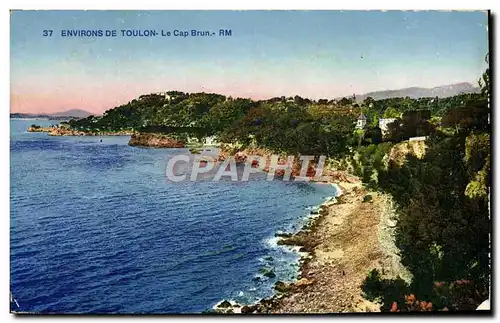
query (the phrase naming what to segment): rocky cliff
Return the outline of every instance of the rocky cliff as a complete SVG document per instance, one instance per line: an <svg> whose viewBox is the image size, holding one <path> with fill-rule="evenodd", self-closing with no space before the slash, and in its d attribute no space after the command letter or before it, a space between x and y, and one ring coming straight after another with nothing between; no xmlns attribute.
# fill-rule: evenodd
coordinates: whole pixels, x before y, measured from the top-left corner
<svg viewBox="0 0 500 323"><path fill-rule="evenodd" d="M184 148L186 144L182 141L164 135L149 133L135 133L137 134L132 134L131 138L128 144L131 146L139 146L161 148Z"/></svg>
<svg viewBox="0 0 500 323"><path fill-rule="evenodd" d="M244 149L232 147L230 145L222 144L219 151L219 161L223 161L232 157L236 163L246 163L248 159L254 156L262 156L266 164L262 170L265 172L270 172L271 156L276 154L266 149L258 148L244 148ZM316 173L317 159L310 162L306 173L306 177L313 181L319 182L330 183L342 181L343 182L351 182L355 179L345 172L334 169L329 165L328 159L320 177L319 178L315 178ZM302 162L299 158L299 156L295 156L293 164L291 167L291 176L296 177L300 176ZM287 162L287 156L279 155L278 165L285 165ZM284 175L285 171L284 169L277 169L275 172L276 176L280 177ZM252 160L252 167L260 167L258 160Z"/></svg>
<svg viewBox="0 0 500 323"><path fill-rule="evenodd" d="M55 128L53 127L43 127L35 125L31 125L27 130L29 132L45 132L49 133Z"/></svg>
<svg viewBox="0 0 500 323"><path fill-rule="evenodd" d="M65 126L58 126L58 125L47 127L41 127L36 125L32 125L26 130L29 132L45 132L49 134L47 135L54 136L124 136L131 135L134 133L130 131L109 132L105 131L91 132L71 129Z"/></svg>
<svg viewBox="0 0 500 323"><path fill-rule="evenodd" d="M53 136L126 136L131 135L134 133L129 131L109 132L104 131L94 132L90 132L75 130L64 127L53 127L53 128L48 134L48 135Z"/></svg>

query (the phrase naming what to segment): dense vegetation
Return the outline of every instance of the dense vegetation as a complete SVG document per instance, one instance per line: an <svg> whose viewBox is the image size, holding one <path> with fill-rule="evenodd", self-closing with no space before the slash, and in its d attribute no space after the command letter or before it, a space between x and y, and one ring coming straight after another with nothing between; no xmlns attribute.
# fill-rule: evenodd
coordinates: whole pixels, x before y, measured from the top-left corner
<svg viewBox="0 0 500 323"><path fill-rule="evenodd" d="M187 134L195 137L214 136L225 142L231 142L243 145L257 145L281 153L304 154L336 156L347 152L353 137L355 121L361 110L350 104L346 105L319 103L297 97L293 98L276 98L264 101L253 101L249 99L231 98L216 94L198 93L190 94L179 92L168 92L166 96L158 94L145 95L124 105L107 111L100 117L93 116L83 119L69 121L69 126L74 129L88 131L113 131L134 130L142 132L153 132Z"/></svg>
<svg viewBox="0 0 500 323"><path fill-rule="evenodd" d="M457 111L461 108L466 111L469 103L479 98L481 94L463 94L450 98L425 98L421 99L401 98L374 100L369 97L361 102L356 102L354 98L344 98L340 100L311 100L298 97L278 97L267 100L255 101L248 99L227 97L217 94L170 91L165 93L144 95L125 104L107 111L101 116L91 116L78 120L71 120L67 123L73 129L93 132L106 131L125 131L156 132L197 137L216 136L220 141L264 147L279 153L325 155L337 157L349 152L351 147L380 143L383 139L378 123L379 118L393 117L397 118L392 127L389 135L383 140L396 142L416 136L429 134L433 130L432 122L446 115L446 111ZM367 128L362 131L354 131L355 121L362 111L368 118Z"/></svg>
<svg viewBox="0 0 500 323"><path fill-rule="evenodd" d="M400 279L392 280L382 278L376 270L369 274L365 283L365 292L371 299L382 298L385 310L426 310L431 309L466 310L475 309L479 303L487 299L490 276L489 241L491 229L489 202L489 188L491 184L490 125L488 121L489 112L488 97L488 71L485 72L482 96L471 101L466 106L448 110L443 116L442 126L435 129L425 143L426 149L425 155L418 157L410 153L403 162L393 159L383 159L388 154L401 148L401 143L393 147L383 144L360 148L354 166L356 172L369 184L391 194L397 203L399 216L396 228L397 245L401 252L402 262L414 276L410 286ZM428 301L423 308L416 298Z"/></svg>
<svg viewBox="0 0 500 323"><path fill-rule="evenodd" d="M477 99L481 97L481 93L464 93L452 97L442 98L435 97L414 99L408 97L402 98L393 98L378 100L374 100L369 97L364 100L363 109L363 113L371 120L377 120L382 117L387 118L399 117L403 113L409 111L429 110L433 117L434 116L440 117L451 109L453 109L467 106L469 102Z"/></svg>

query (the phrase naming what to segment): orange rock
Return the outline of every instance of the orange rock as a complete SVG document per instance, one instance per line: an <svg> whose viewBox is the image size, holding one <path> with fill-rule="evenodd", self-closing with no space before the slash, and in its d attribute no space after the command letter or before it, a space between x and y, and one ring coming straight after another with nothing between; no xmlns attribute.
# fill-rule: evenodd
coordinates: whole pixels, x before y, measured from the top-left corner
<svg viewBox="0 0 500 323"><path fill-rule="evenodd" d="M312 279L302 278L296 282L295 285L295 286L299 287L303 287L311 285L314 281Z"/></svg>
<svg viewBox="0 0 500 323"><path fill-rule="evenodd" d="M415 295L413 294L409 294L411 295L407 295L406 298L407 303L413 303L416 299Z"/></svg>

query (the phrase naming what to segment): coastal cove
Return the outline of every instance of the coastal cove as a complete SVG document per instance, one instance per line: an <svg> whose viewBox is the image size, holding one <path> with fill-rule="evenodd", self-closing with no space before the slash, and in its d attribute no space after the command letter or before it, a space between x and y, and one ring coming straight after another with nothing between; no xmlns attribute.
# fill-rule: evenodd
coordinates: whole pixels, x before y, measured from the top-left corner
<svg viewBox="0 0 500 323"><path fill-rule="evenodd" d="M151 149L128 146L129 136L49 136L45 133L27 133L31 120L11 120L11 159L14 166L11 170L11 292L21 307L17 311L84 313L199 313L210 309L222 299L229 299L242 304L251 304L275 294L274 286L277 281L292 282L296 280L299 270L298 262L300 255L287 246L277 244L276 232L295 232L307 223L311 210L338 193L332 185L276 181L268 182L263 175L245 183L199 181L173 184L165 182L164 169L167 154L181 151L187 153L189 149ZM43 127L58 123L53 121L37 121Z"/></svg>
<svg viewBox="0 0 500 323"><path fill-rule="evenodd" d="M10 316L45 315L197 315L203 316L340 315L347 313L375 313L399 316L409 312L492 315L493 232L491 192L495 182L492 173L493 108L492 92L492 10L361 10L10 10L10 56L9 244Z"/></svg>

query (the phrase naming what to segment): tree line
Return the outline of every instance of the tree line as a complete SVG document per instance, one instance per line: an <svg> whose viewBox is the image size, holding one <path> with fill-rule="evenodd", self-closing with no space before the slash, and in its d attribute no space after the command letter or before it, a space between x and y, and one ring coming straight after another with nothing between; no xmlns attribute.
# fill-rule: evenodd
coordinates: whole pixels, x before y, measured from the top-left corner
<svg viewBox="0 0 500 323"><path fill-rule="evenodd" d="M489 122L489 69L483 75L481 95L463 105L443 112L441 123L438 127L434 127L425 143L426 148L424 156L408 154L403 162L386 158L395 145L391 143L373 144L359 148L355 171L370 187L390 193L397 205L398 217L395 229L397 246L400 251L402 262L414 277L409 285L400 279L388 279L375 270L370 273L365 280L364 289L368 298L373 299L381 298L384 304L383 309L389 311L436 310L474 310L483 301L489 297L491 262L489 255L491 226L489 196L491 184L491 126ZM408 122L423 123L417 119Z"/></svg>
<svg viewBox="0 0 500 323"><path fill-rule="evenodd" d="M490 142L491 127L489 121L489 70L485 70L480 84L482 93L462 94L448 98L395 98L380 100L368 98L359 103L353 97L336 100L312 100L299 97L280 97L258 101L207 93L187 93L172 91L162 94L144 95L125 104L107 111L102 115L69 121L68 126L83 131L116 131L129 130L175 134L180 132L194 136L215 136L222 142L266 148L277 153L313 155L325 155L337 159L358 155L357 161L351 161L355 172L368 186L391 194L396 202L399 216L396 226L397 245L401 251L402 262L414 276L410 286L398 280L386 280L375 272L366 277L365 290L369 297L383 297L385 310L411 308L407 300L414 297L434 303L434 309L471 309L487 295L490 271L489 252L489 235L491 228L489 217L489 189L491 185ZM425 156L418 157L407 154L403 163L387 158L395 144L416 136L427 136ZM395 122L388 126L388 133L383 136L378 125L379 118L395 118ZM362 112L368 119L367 128L355 130L356 120Z"/></svg>
<svg viewBox="0 0 500 323"><path fill-rule="evenodd" d="M351 147L361 144L365 145L384 141L399 142L413 136L429 135L436 126L435 117L446 123L453 123L457 120L477 120L477 115L471 114L471 102L479 102L482 94L463 94L446 99L430 98L419 99L403 98L376 100L369 97L358 103L354 97L337 100L312 100L300 97L278 97L266 100L254 100L243 98L234 98L212 93L186 93L178 91L170 91L165 93L143 95L125 104L106 111L102 116L91 116L78 120L70 120L67 125L76 130L93 132L120 131L158 132L172 134L180 133L197 137L216 136L222 142L236 142L242 145L257 145L280 153L295 154L323 154L333 157L347 153ZM397 119L389 128L389 134L383 137L377 121L385 117L393 117ZM362 112L368 117L368 123L364 131L355 131L355 122ZM478 109L483 105L477 103Z"/></svg>

